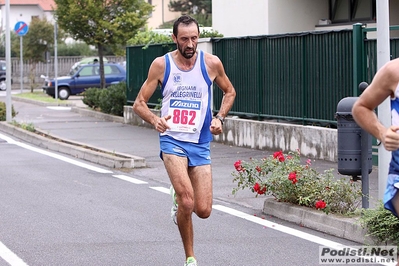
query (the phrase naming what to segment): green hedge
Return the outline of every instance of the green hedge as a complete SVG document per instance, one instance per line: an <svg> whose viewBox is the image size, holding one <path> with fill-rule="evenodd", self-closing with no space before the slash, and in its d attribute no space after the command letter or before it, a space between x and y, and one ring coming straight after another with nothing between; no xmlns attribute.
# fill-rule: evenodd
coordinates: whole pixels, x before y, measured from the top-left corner
<svg viewBox="0 0 399 266"><path fill-rule="evenodd" d="M119 116L123 116L124 106L127 102L126 91L126 83L117 83L119 84L112 85L105 89L94 88L90 88L86 90L83 94L83 100L82 98L83 103L87 105L92 108L108 114Z"/></svg>
<svg viewBox="0 0 399 266"><path fill-rule="evenodd" d="M4 102L0 102L0 121L6 121L6 104ZM16 113L17 114L14 109L14 107L12 104L12 117L15 117Z"/></svg>

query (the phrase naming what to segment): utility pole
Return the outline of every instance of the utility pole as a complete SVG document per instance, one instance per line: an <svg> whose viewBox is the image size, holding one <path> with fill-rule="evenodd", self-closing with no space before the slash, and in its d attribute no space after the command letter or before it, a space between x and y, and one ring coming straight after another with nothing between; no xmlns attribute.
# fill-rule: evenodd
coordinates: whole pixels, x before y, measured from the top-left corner
<svg viewBox="0 0 399 266"><path fill-rule="evenodd" d="M10 0L6 0L6 32L6 45L5 49L6 59L6 108L6 121L10 123L12 120L12 112L11 91L11 51L10 30Z"/></svg>
<svg viewBox="0 0 399 266"><path fill-rule="evenodd" d="M377 22L377 71L386 63L390 60L390 47L389 4L389 0L376 0ZM388 172L389 165L391 157L391 153L385 149L383 145L378 145L378 199L383 199L387 180ZM385 127L389 127L391 124L391 115L390 100L388 97L385 101L378 106L378 117L381 122Z"/></svg>

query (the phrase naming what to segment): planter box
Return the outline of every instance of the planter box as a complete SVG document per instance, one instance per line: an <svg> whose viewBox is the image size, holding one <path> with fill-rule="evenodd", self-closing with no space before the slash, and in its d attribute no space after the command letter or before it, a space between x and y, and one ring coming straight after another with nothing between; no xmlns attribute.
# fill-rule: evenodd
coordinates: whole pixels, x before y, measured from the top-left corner
<svg viewBox="0 0 399 266"><path fill-rule="evenodd" d="M358 221L359 217L348 217L331 214L325 214L324 212L306 207L295 205L290 203L280 202L277 201L273 198L269 198L264 201L263 213L269 215L309 228L335 236L363 244L370 244L374 243L374 239L370 237L366 236L366 230L361 227Z"/></svg>

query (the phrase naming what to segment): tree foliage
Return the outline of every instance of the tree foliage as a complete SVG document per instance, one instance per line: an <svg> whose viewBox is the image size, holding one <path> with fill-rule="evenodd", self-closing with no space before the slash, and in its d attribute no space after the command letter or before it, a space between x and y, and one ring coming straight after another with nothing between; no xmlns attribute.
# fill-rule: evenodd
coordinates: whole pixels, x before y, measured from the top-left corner
<svg viewBox="0 0 399 266"><path fill-rule="evenodd" d="M182 12L182 14L186 14L189 15L202 13L207 14L212 14L212 1L210 0L171 0L169 4L169 8L171 11L178 12Z"/></svg>
<svg viewBox="0 0 399 266"><path fill-rule="evenodd" d="M104 46L109 46L117 49L121 45L125 45L127 40L133 37L140 28L144 27L153 8L150 4L143 0L82 0L78 1L74 0L55 0L57 7L55 11L55 16L60 28L64 29L73 39L83 41L88 44L96 46L98 50L98 55L100 59L100 65L101 87L105 88L105 82L103 64Z"/></svg>
<svg viewBox="0 0 399 266"><path fill-rule="evenodd" d="M150 30L147 28L143 30L138 33L132 38L128 40L127 44L131 46L138 45L145 45L145 47L152 44L166 44L173 43L173 39L172 39L171 35L167 35L158 33ZM223 35L216 31L212 30L201 30L200 34L200 38L204 38L223 37Z"/></svg>
<svg viewBox="0 0 399 266"><path fill-rule="evenodd" d="M45 59L45 52L51 50L54 44L54 26L44 17L42 18L33 18L29 25L29 29L26 35L22 37L23 45L23 56L24 60L28 60L32 62L43 62ZM12 38L12 50L16 52L19 57L20 51L20 38L18 37L16 38ZM62 33L57 36L59 41L62 39L63 35Z"/></svg>
<svg viewBox="0 0 399 266"><path fill-rule="evenodd" d="M53 24L46 19L46 17L41 18L33 18L29 25L29 29L26 35L22 37L23 46L22 47L23 55L23 59L30 62L32 67L30 68L28 73L31 92L33 92L33 90L36 86L36 63L45 61L45 53L53 49L54 43L54 28ZM19 57L20 53L20 37L14 37L11 44L12 46L12 50L16 52ZM61 31L58 37L58 42L62 39L64 35Z"/></svg>
<svg viewBox="0 0 399 266"><path fill-rule="evenodd" d="M152 44L173 43L172 37L164 34L160 34L152 31L147 28L146 29L139 32L132 38L127 41L128 46L129 45L145 45L147 46Z"/></svg>
<svg viewBox="0 0 399 266"><path fill-rule="evenodd" d="M212 26L212 0L171 0L169 4L169 10L176 12L180 12L184 14L193 16L198 22L201 26L208 27Z"/></svg>

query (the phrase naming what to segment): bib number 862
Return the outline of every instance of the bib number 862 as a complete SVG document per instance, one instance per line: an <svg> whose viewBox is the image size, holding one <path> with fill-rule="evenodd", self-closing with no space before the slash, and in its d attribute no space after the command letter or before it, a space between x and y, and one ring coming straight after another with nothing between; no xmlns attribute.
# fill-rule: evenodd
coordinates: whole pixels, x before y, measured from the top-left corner
<svg viewBox="0 0 399 266"><path fill-rule="evenodd" d="M173 123L176 124L191 125L195 125L194 121L196 117L196 112L194 111L175 109L173 112Z"/></svg>

